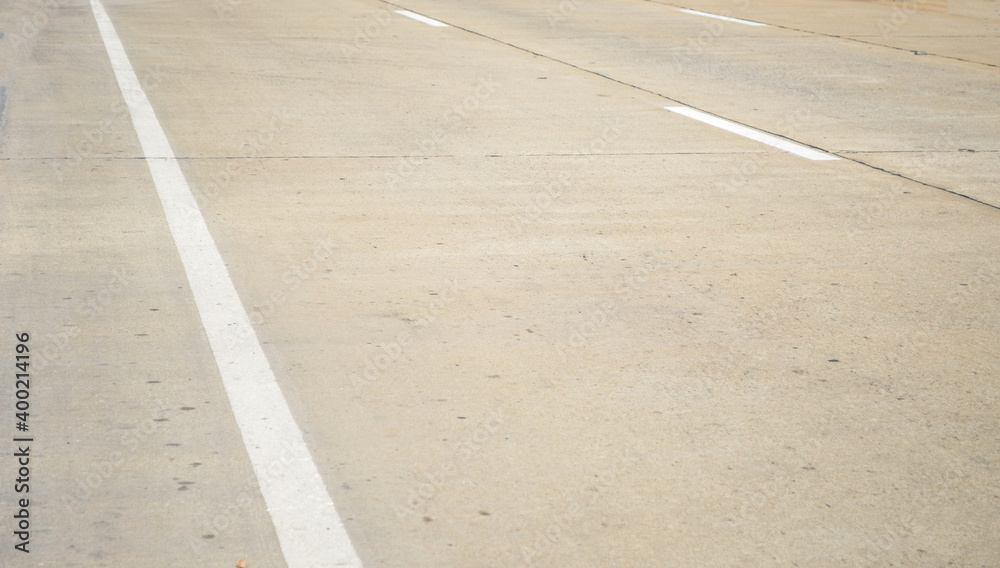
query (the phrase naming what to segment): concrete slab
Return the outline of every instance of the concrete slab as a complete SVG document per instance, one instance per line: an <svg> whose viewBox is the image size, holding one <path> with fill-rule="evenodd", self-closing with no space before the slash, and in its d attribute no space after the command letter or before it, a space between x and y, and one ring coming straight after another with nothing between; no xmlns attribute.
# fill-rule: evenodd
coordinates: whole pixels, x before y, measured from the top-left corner
<svg viewBox="0 0 1000 568"><path fill-rule="evenodd" d="M722 27L654 2L460 2L416 0L402 7L454 25L439 29L391 12L399 6L371 1L270 3L169 1L110 3L107 8L184 172L331 496L365 566L668 566L992 565L1000 558L997 477L998 274L996 76L990 61L958 61L970 53L989 53L992 22L966 23L943 14L915 14L906 33L938 25L942 57L926 57L831 35L869 36L893 7L862 2L758 2L736 15L785 27ZM3 333L31 326L47 364L37 391L40 448L37 562L84 566L161 565L282 566L283 559L143 158L86 4L65 4L9 72L17 76L0 162L3 197ZM671 104L687 104L842 155L846 159L814 163L666 111ZM677 62L675 50L707 31L707 46ZM685 7L718 12L721 2L700 1ZM0 490L0 506L9 511L13 494Z"/></svg>
<svg viewBox="0 0 1000 568"><path fill-rule="evenodd" d="M820 34L909 51L923 51L946 58L963 59L994 67L1000 63L994 50L989 49L989 38L996 38L1000 30L994 2L972 2L960 0L927 0L901 1L835 0L790 4L777 1L700 0L693 2L661 3L666 6L682 6L715 13L729 12L736 16L802 32ZM941 10L943 4L947 5L947 10Z"/></svg>
<svg viewBox="0 0 1000 568"><path fill-rule="evenodd" d="M603 3L577 2L562 7L525 9L516 20L512 12L486 3L456 8L448 2L414 3L430 14L440 13L461 25L478 17L490 37L513 41L520 46L761 129L782 134L831 151L857 151L859 140L868 146L866 150L888 152L930 150L955 154L962 148L991 152L996 144L995 94L999 92L996 75L978 64L931 57L783 28L758 28L682 14L674 6L637 2L616 10ZM850 2L829 2L784 8L784 15L806 23L842 22L859 27L855 17L868 18L887 7ZM763 21L772 13L698 4L691 7ZM983 37L951 38L953 44L986 47L993 43ZM922 14L957 26L968 19L949 20L943 15ZM936 107L944 100L950 101L946 112ZM830 16L838 8L843 16ZM499 19L485 16L496 11ZM756 11L767 5L754 4Z"/></svg>
<svg viewBox="0 0 1000 568"><path fill-rule="evenodd" d="M4 258L2 307L5 334L30 333L31 406L29 419L32 458L30 558L11 551L14 544L5 539L5 566L22 566L57 563L75 566L114 566L155 560L171 567L196 561L223 566L245 556L281 566L283 562L215 368L158 203L150 192L148 168L138 160L90 160L62 182L53 181L49 167L41 160L2 160L5 194ZM5 511L13 511L16 494L4 490L1 503ZM3 477L15 479L13 461L3 460ZM13 381L3 385L4 400L13 400ZM21 121L21 106L12 112L12 123Z"/></svg>

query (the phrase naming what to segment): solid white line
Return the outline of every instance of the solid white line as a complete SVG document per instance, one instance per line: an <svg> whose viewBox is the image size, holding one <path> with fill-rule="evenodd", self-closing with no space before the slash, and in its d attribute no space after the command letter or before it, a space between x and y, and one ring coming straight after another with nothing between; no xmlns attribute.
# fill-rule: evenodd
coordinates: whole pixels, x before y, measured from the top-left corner
<svg viewBox="0 0 1000 568"><path fill-rule="evenodd" d="M839 159L838 157L811 149L807 147L725 120L688 107L663 107L668 110L745 137L811 160L826 161Z"/></svg>
<svg viewBox="0 0 1000 568"><path fill-rule="evenodd" d="M768 25L762 23L745 20L723 16L687 9L678 8L679 11L695 15L722 20L745 25L763 27Z"/></svg>
<svg viewBox="0 0 1000 568"><path fill-rule="evenodd" d="M395 10L395 12L405 16L424 23L436 27L450 27L446 24L441 22L407 10Z"/></svg>
<svg viewBox="0 0 1000 568"><path fill-rule="evenodd" d="M151 105L142 89L114 27L100 0L91 0L91 6L162 204L232 408L289 568L315 568L337 566L361 567L361 563L352 545L279 387L208 228ZM238 342L232 341L233 335L250 339Z"/></svg>

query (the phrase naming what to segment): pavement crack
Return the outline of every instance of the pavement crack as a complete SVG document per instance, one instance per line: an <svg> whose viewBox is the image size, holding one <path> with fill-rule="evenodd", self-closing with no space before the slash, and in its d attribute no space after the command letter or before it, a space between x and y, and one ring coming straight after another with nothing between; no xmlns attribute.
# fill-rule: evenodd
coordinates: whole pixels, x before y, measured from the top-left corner
<svg viewBox="0 0 1000 568"><path fill-rule="evenodd" d="M739 121L718 114L644 87L595 71L588 69L567 61L535 51L489 35L437 18L433 18L454 28L550 61L626 86L740 125L822 152L913 182L967 199L1000 211L1000 207L953 190L918 180L840 153L835 152ZM779 28L805 33L857 41L852 38L803 30L781 25L767 24ZM946 58L994 67L1000 66L945 56L938 56ZM643 0L652 3L685 9L690 8L653 0ZM407 9L406 7L387 0L378 0L384 4L401 9ZM860 41L864 43L904 51L912 50L874 43Z"/></svg>
<svg viewBox="0 0 1000 568"><path fill-rule="evenodd" d="M844 154L847 153L837 153L837 155L844 159L893 176L922 185L926 187L942 191L986 206L996 210L1000 210L1000 206L987 202L951 189L936 185L887 169Z"/></svg>
<svg viewBox="0 0 1000 568"><path fill-rule="evenodd" d="M925 150L921 149L907 150L842 150L841 152L845 154L910 154L943 153L947 154L954 153L970 154L987 153L1000 153L1000 150L979 150L958 148L960 149L938 150Z"/></svg>
<svg viewBox="0 0 1000 568"><path fill-rule="evenodd" d="M793 139L779 133L770 131L727 117L718 114L709 110L683 101L645 87L616 78L597 71L591 70L562 59L541 53L483 33L448 22L439 18L434 18L457 29L518 50L604 79L634 89L659 97L663 99L728 121L761 132L825 153L833 153L824 149L799 140ZM402 9L407 9L406 7L386 0L378 0L382 3Z"/></svg>
<svg viewBox="0 0 1000 568"><path fill-rule="evenodd" d="M854 36L833 34L820 32L760 21L754 20L772 27L807 34L839 39L901 51L912 53L915 50L908 48L897 47L873 41L866 41ZM1000 65L966 59L960 57L937 54L928 52L926 55L995 68L1000 68ZM653 0L642 0L650 3L682 9L693 10L693 8L670 3ZM906 36L909 37L919 37L917 36ZM929 37L938 37L936 36L926 36Z"/></svg>

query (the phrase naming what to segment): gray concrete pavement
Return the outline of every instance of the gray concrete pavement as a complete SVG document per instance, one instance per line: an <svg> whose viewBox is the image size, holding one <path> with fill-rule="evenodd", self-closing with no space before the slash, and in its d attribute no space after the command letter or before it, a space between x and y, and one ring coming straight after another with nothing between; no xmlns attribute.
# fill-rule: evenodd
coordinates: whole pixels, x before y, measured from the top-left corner
<svg viewBox="0 0 1000 568"><path fill-rule="evenodd" d="M190 185L334 503L365 566L992 566L1000 562L997 421L1000 161L996 44L1000 28L989 3L955 2L955 11L908 10L889 3L692 0L683 4L598 0L552 2L416 0L400 5L371 1L207 2L109 2L107 9ZM24 2L3 11L8 117L1 144L3 334L29 331L38 352L30 424L35 436L31 556L12 552L13 465L3 461L1 565L161 566L284 566L284 560L140 146L87 3L60 3L57 9ZM663 109L686 105L838 155L838 161L812 162ZM30 45L13 37L25 17L48 14ZM13 384L3 383L3 432L13 434ZM754 27L679 12L680 7L770 24ZM452 25L434 28L393 11L402 7Z"/></svg>

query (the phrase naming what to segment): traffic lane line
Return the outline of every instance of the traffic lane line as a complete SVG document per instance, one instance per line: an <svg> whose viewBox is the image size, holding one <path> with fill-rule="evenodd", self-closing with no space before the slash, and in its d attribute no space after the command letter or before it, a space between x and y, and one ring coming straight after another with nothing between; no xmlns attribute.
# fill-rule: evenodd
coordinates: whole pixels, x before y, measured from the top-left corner
<svg viewBox="0 0 1000 568"><path fill-rule="evenodd" d="M128 108L161 202L238 425L289 568L308 568L332 566L361 567L361 563L352 545L288 406L203 217L153 109L144 92L112 23L100 0L91 0L91 6L118 83Z"/></svg>
<svg viewBox="0 0 1000 568"><path fill-rule="evenodd" d="M759 27L766 27L767 24L745 20L718 15L688 9L678 8L679 11L690 14L711 18L744 25Z"/></svg>
<svg viewBox="0 0 1000 568"><path fill-rule="evenodd" d="M796 143L740 125L688 107L663 107L668 110L733 133L765 144L811 160L822 161L840 160L838 157L806 147Z"/></svg>
<svg viewBox="0 0 1000 568"><path fill-rule="evenodd" d="M450 27L446 24L441 22L404 9L395 10L396 13L435 27Z"/></svg>

